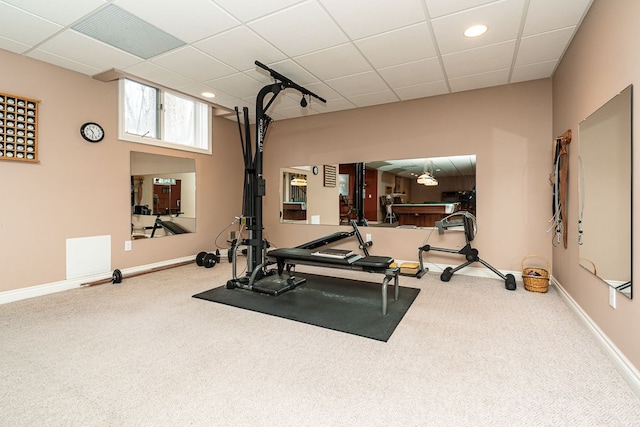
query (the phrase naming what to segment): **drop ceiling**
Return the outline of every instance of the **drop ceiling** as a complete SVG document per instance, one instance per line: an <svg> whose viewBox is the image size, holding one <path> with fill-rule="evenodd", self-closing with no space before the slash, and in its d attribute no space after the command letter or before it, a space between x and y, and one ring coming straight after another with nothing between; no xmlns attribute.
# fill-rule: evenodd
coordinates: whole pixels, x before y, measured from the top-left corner
<svg viewBox="0 0 640 427"><path fill-rule="evenodd" d="M211 102L226 109L245 106L254 112L256 93L273 79L253 62L258 60L327 100L325 105L312 98L308 108L300 107L300 94L288 88L269 110L269 115L276 120L388 103L551 77L593 0L204 0L0 0L0 48L92 76L115 70L200 98L203 92L213 92L217 96ZM86 30L87 25L100 21L107 11L124 17L121 30L114 31L119 43ZM469 25L485 24L489 30L482 36L471 40L462 34ZM150 54L135 54L138 43L154 44L157 36L159 54L151 46ZM140 36L135 21L158 32L151 36ZM165 39L172 42L164 50L161 42Z"/></svg>
<svg viewBox="0 0 640 427"><path fill-rule="evenodd" d="M396 160L387 160L367 163L366 167L382 171L389 172L395 175L407 178L416 178L424 172L428 172L436 178L475 176L476 170L476 155L461 155L459 156L408 159Z"/></svg>

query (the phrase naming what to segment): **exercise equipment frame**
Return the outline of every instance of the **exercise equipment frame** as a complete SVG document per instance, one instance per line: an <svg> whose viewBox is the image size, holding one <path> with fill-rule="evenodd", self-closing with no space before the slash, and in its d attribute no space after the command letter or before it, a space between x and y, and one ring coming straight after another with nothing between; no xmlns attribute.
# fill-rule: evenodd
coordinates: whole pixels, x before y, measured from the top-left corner
<svg viewBox="0 0 640 427"><path fill-rule="evenodd" d="M265 86L259 91L256 100L256 126L255 130L256 142L254 147L251 140L248 107L243 107L244 129L243 133L238 107L235 108L241 140L245 168L242 216L238 219L248 232L248 238L234 243L232 250L233 278L227 282L227 287L237 287L259 291L253 288L255 281L269 274L266 269L267 265L266 251L270 245L263 237L263 198L266 193L266 183L263 177L263 159L264 141L269 124L273 121L266 113L280 92L289 88L294 89L302 94L301 106L307 106L305 96L313 97L326 104L326 100L258 61L254 64L268 72L275 82ZM245 277L237 277L236 270L236 254L238 245L243 245L247 247L247 269Z"/></svg>
<svg viewBox="0 0 640 427"><path fill-rule="evenodd" d="M435 223L440 235L443 234L445 229L463 226L466 242L465 246L459 250L446 248L436 247L426 244L419 248L419 270L417 276L419 279L429 270L424 267L423 256L423 252L436 251L463 255L467 261L454 268L448 267L442 272L440 277L441 281L448 282L454 273L471 264L477 262L482 264L504 280L506 290L516 290L516 282L514 274L504 274L479 257L479 251L472 247L470 242L475 238L475 217L467 211L458 211ZM457 216L462 216L462 219L450 219Z"/></svg>

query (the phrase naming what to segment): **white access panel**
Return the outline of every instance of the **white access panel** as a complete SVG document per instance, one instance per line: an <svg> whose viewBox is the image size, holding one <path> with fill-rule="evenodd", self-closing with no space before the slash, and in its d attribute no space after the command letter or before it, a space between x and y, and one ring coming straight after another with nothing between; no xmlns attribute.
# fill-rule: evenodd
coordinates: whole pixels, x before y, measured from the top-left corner
<svg viewBox="0 0 640 427"><path fill-rule="evenodd" d="M70 238L66 240L66 276L67 280L97 274L106 273L111 271L111 235L77 238Z"/></svg>

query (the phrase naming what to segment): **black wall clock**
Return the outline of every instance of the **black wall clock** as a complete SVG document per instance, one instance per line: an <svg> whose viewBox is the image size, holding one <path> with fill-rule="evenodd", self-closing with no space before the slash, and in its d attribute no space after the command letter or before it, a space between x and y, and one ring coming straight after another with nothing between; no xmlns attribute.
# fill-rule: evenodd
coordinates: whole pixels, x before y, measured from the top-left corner
<svg viewBox="0 0 640 427"><path fill-rule="evenodd" d="M316 175L319 173L319 170L317 166L313 166L312 171L313 174Z"/></svg>
<svg viewBox="0 0 640 427"><path fill-rule="evenodd" d="M91 122L87 122L81 126L80 131L81 135L86 141L94 143L100 142L104 137L104 130L99 124Z"/></svg>

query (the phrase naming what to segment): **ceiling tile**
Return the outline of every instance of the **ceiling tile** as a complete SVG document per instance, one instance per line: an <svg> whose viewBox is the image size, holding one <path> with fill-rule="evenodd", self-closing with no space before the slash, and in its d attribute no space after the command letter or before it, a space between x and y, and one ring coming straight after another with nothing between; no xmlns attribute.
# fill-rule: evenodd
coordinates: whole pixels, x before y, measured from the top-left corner
<svg viewBox="0 0 640 427"><path fill-rule="evenodd" d="M401 1L377 0L319 0L352 40L358 39L420 22L426 19L424 12L422 0L405 0Z"/></svg>
<svg viewBox="0 0 640 427"><path fill-rule="evenodd" d="M304 0L272 0L266 1L262 0L258 1L252 0L212 0L236 18L245 23L258 18L265 16L293 5L299 3Z"/></svg>
<svg viewBox="0 0 640 427"><path fill-rule="evenodd" d="M385 90L385 91L363 94L365 95L352 96L347 99L358 107L362 107L382 104L386 103L397 102L400 100L396 94L390 90Z"/></svg>
<svg viewBox="0 0 640 427"><path fill-rule="evenodd" d="M228 104L231 108L237 105L236 103L239 98L235 97L220 90L210 85L199 83L184 86L181 90L187 93L192 95L206 100L206 102L218 104L219 103L226 105ZM204 98L202 95L203 92L213 92L216 96L213 98Z"/></svg>
<svg viewBox="0 0 640 427"><path fill-rule="evenodd" d="M123 71L130 74L164 86L170 88L180 89L193 83L193 80L152 63L145 61L123 69Z"/></svg>
<svg viewBox="0 0 640 427"><path fill-rule="evenodd" d="M106 44L72 30L69 30L59 34L40 45L38 49L57 56L103 71L111 69L124 69L142 62L140 58L110 46Z"/></svg>
<svg viewBox="0 0 640 427"><path fill-rule="evenodd" d="M347 42L347 38L334 22L318 4L312 1L308 1L254 21L247 24L261 36L290 57L301 55Z"/></svg>
<svg viewBox="0 0 640 427"><path fill-rule="evenodd" d="M9 39L0 36L0 49L2 49L17 53L24 53L28 51L32 46L22 43Z"/></svg>
<svg viewBox="0 0 640 427"><path fill-rule="evenodd" d="M61 3L57 1L29 0L2 0L5 2L13 5L23 10L63 26L67 26L99 7L105 5L105 0L64 0L64 7L61 7Z"/></svg>
<svg viewBox="0 0 640 427"><path fill-rule="evenodd" d="M573 34L574 28L566 28L562 30L554 31L523 38L518 49L516 64L517 66L531 64L551 60L556 60L560 58Z"/></svg>
<svg viewBox="0 0 640 427"><path fill-rule="evenodd" d="M273 111L275 113L271 113L273 118L276 120L282 120L291 118L311 116L319 113L313 110L308 108L304 108L297 106L298 107L281 108Z"/></svg>
<svg viewBox="0 0 640 427"><path fill-rule="evenodd" d="M207 85L212 87L216 90L220 90L236 98L244 98L252 95L256 96L260 90L264 85L243 73L234 73L234 74L217 79L206 81Z"/></svg>
<svg viewBox="0 0 640 427"><path fill-rule="evenodd" d="M251 69L255 67L254 61L258 60L263 63L270 63L286 59L285 55L246 27L241 26L201 41L194 44L195 47L227 64L236 69L242 71ZM227 47L236 45L242 46L242 49L230 49Z"/></svg>
<svg viewBox="0 0 640 427"><path fill-rule="evenodd" d="M426 23L422 23L396 30L359 40L355 42L356 45L374 67L386 67L436 56L436 50L428 27Z"/></svg>
<svg viewBox="0 0 640 427"><path fill-rule="evenodd" d="M443 61L448 78L454 78L488 72L492 70L502 69L511 67L515 46L515 41L509 41L476 49L464 51L447 55L443 55Z"/></svg>
<svg viewBox="0 0 640 427"><path fill-rule="evenodd" d="M515 67L512 73L511 79L511 83L514 83L551 77L558 62L557 60L548 61L529 65Z"/></svg>
<svg viewBox="0 0 640 427"><path fill-rule="evenodd" d="M355 105L346 99L344 98L340 98L329 101L326 103L312 103L310 108L319 113L325 113L330 112L341 111L355 108Z"/></svg>
<svg viewBox="0 0 640 427"><path fill-rule="evenodd" d="M235 116L235 107L238 107L240 115L243 116L242 107L247 106L251 111L254 116L255 114L255 95L252 101L246 103L243 99L233 97L220 91L215 92L216 96L213 98L204 98L201 94L206 91L212 92L216 90L206 85L197 84L198 85L189 86L183 89L184 92L198 98L202 99L204 102L212 104L218 107L216 113L223 113L223 109L226 109L231 115ZM226 115L228 118L229 114Z"/></svg>
<svg viewBox="0 0 640 427"><path fill-rule="evenodd" d="M516 39L519 31L524 7L524 0L506 0L498 2L491 3L484 6L435 19L432 22L436 40L443 55L506 41ZM482 36L475 38L466 38L463 33L468 27L477 24L485 24L489 30Z"/></svg>
<svg viewBox="0 0 640 427"><path fill-rule="evenodd" d="M321 80L325 80L363 72L372 70L371 66L354 46L350 43L346 43L341 45L297 57L293 59L311 73ZM340 64L339 68L335 64Z"/></svg>
<svg viewBox="0 0 640 427"><path fill-rule="evenodd" d="M30 46L34 46L43 40L53 35L64 28L62 26L41 18L12 6L0 2L0 37Z"/></svg>
<svg viewBox="0 0 640 427"><path fill-rule="evenodd" d="M445 80L412 86L403 87L394 89L394 92L399 96L401 100L407 100L433 96L449 93L449 89Z"/></svg>
<svg viewBox="0 0 640 427"><path fill-rule="evenodd" d="M549 0L530 0L528 12L524 27L523 36L527 36L567 27L578 25L581 21L592 1L593 0L573 0L569 1Z"/></svg>
<svg viewBox="0 0 640 427"><path fill-rule="evenodd" d="M28 57L61 67L87 75L95 75L105 70L88 66L85 64L79 63L50 53L39 49L35 49L26 54Z"/></svg>
<svg viewBox="0 0 640 427"><path fill-rule="evenodd" d="M425 0L429 14L432 19L435 18L475 7L496 1L494 0L458 0L454 1L446 0Z"/></svg>
<svg viewBox="0 0 640 427"><path fill-rule="evenodd" d="M433 82L444 79L440 61L436 58L413 62L386 68L379 69L379 73L383 77L390 87L395 88Z"/></svg>
<svg viewBox="0 0 640 427"><path fill-rule="evenodd" d="M449 80L452 92L457 92L495 86L508 84L509 68L501 70L493 71L486 73L452 79Z"/></svg>
<svg viewBox="0 0 640 427"><path fill-rule="evenodd" d="M367 93L383 91L389 88L376 72L372 71L325 81L329 86L345 97L349 97L353 96L362 95Z"/></svg>
<svg viewBox="0 0 640 427"><path fill-rule="evenodd" d="M190 78L201 81L206 81L232 74L237 71L215 59L192 47L185 47L173 51L158 57L151 60L152 62L172 71Z"/></svg>

